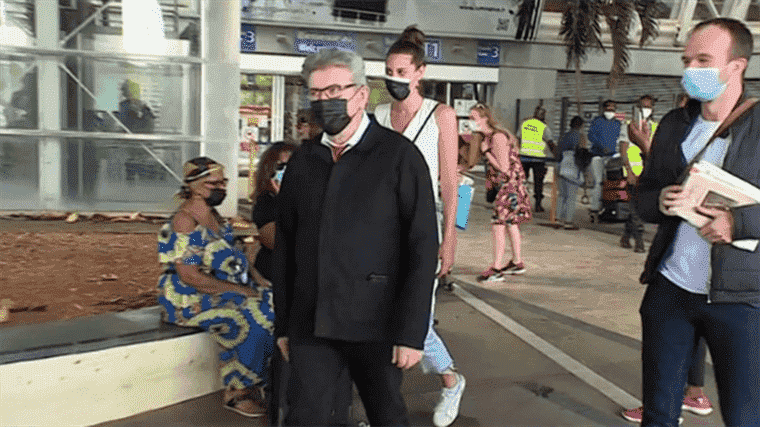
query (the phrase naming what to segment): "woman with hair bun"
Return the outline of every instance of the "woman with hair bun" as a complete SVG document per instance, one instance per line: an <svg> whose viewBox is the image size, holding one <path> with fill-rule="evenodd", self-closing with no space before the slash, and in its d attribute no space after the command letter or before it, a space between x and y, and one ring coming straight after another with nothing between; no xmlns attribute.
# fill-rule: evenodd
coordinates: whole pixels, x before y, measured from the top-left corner
<svg viewBox="0 0 760 427"><path fill-rule="evenodd" d="M420 84L426 70L424 45L426 36L414 26L409 26L390 48L386 58L386 88L395 101L377 106L374 113L377 122L404 135L416 145L423 155L429 168L439 219L440 263L439 278L449 274L454 262L457 237L455 228L458 196L458 130L456 114L453 108L422 96ZM443 387L441 398L434 411L433 422L437 427L448 426L456 419L465 385L465 378L455 370L453 361L445 345L433 328L435 299L434 297L428 332L424 345L424 355L422 359L422 367L425 372L434 372L441 376Z"/></svg>

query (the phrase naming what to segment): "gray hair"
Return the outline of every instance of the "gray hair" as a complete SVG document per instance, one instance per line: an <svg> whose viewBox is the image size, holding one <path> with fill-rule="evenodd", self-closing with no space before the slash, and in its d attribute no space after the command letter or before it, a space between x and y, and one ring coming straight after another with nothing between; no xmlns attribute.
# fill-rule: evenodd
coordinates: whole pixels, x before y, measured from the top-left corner
<svg viewBox="0 0 760 427"><path fill-rule="evenodd" d="M351 71L352 75L352 82L358 85L367 85L364 61L359 55L353 52L343 51L336 49L323 49L315 53L307 56L303 64L302 71L302 76L308 86L312 72L334 66L345 68Z"/></svg>

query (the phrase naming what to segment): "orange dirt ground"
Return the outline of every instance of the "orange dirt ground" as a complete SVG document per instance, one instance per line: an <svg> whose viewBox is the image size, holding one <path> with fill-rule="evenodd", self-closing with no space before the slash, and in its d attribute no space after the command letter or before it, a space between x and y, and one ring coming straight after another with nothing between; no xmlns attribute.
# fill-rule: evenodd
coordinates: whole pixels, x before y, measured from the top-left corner
<svg viewBox="0 0 760 427"><path fill-rule="evenodd" d="M0 327L23 324L38 323L94 315L99 313L139 308L156 304L156 282L160 272L156 251L156 238L154 234L133 234L66 232L0 232L0 300L11 300L8 318Z"/></svg>
<svg viewBox="0 0 760 427"><path fill-rule="evenodd" d="M71 222L64 221L67 215L38 215L34 217L13 214L0 216L0 328L17 325L40 323L139 308L156 305L156 284L161 270L158 262L156 234L167 217L149 217L136 214L125 216L83 215ZM241 234L251 234L251 224L237 216L233 224ZM256 244L249 246L250 257L255 256Z"/></svg>

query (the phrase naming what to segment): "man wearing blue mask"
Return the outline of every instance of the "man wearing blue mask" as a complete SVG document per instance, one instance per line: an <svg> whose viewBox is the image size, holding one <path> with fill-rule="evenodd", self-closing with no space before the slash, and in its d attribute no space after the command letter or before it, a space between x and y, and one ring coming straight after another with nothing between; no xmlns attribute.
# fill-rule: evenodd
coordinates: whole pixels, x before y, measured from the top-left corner
<svg viewBox="0 0 760 427"><path fill-rule="evenodd" d="M756 104L744 111L744 74L753 49L752 35L745 25L735 19L717 18L695 25L682 56L684 67L682 86L692 99L685 107L673 110L664 116L655 134L651 150L638 184L635 206L642 220L659 224L640 282L648 285L640 310L642 320L643 426L678 426L688 365L696 340L704 336L711 352L724 424L729 426L760 425L760 263L760 205L726 209L697 207L695 211L710 219L705 226L696 228L675 215L672 209L683 205L685 198L679 178L694 157L716 164L732 174L759 187L760 153L760 107ZM724 121L729 127L709 141Z"/></svg>
<svg viewBox="0 0 760 427"><path fill-rule="evenodd" d="M421 152L405 137L380 125L365 112L370 93L362 59L356 53L325 49L304 59L303 72L316 122L325 132L295 151L288 162L277 198L276 236L272 265L274 299L276 307L275 332L278 347L291 368L287 392L289 408L284 425L336 425L344 422L350 399L340 400L340 391L356 383L371 426L410 425L401 391L402 371L419 363L428 327L438 254L437 222L430 174ZM341 375L347 369L351 376Z"/></svg>

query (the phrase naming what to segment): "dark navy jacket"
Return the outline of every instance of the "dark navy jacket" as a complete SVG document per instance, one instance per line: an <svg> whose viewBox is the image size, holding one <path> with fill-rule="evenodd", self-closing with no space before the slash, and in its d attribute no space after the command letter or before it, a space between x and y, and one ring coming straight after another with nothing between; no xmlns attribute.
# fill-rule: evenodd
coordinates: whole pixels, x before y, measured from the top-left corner
<svg viewBox="0 0 760 427"><path fill-rule="evenodd" d="M421 153L407 138L372 121L361 141L345 153L337 163L333 163L330 150L318 141L304 144L290 157L278 198L275 247L273 261L273 279L276 317L275 336L317 337L357 342L384 342L422 349L428 326L438 250L435 207L429 172Z"/></svg>
<svg viewBox="0 0 760 427"><path fill-rule="evenodd" d="M663 215L659 210L659 196L661 189L669 185L678 184L687 164L681 149L681 145L701 111L701 103L692 100L686 107L673 110L666 114L658 126L644 170L639 180L635 200L636 210L644 221L660 224L649 252L640 281L646 284L652 281L663 258L675 236L681 217ZM711 253L712 278L709 288L710 302L738 302L760 307L760 251L749 252L730 245L713 245ZM729 129L731 140L722 168L734 175L760 188L760 104L756 104L753 108L733 123ZM733 240L760 239L760 205L733 209L734 226Z"/></svg>

